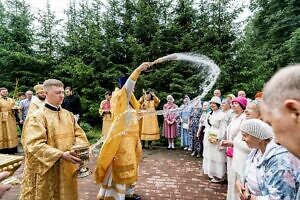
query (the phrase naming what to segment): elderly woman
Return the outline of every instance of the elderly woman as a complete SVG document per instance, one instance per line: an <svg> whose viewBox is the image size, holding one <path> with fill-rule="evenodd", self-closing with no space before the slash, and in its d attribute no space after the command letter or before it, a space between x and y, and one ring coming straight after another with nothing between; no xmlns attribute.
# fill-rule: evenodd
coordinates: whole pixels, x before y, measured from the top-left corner
<svg viewBox="0 0 300 200"><path fill-rule="evenodd" d="M192 151L191 156L200 156L200 144L199 137L197 137L197 133L199 128L199 121L202 113L202 109L201 100L196 100L194 103L194 105L190 113L190 116L188 122L189 127L188 132L189 130L190 140L189 149L193 150Z"/></svg>
<svg viewBox="0 0 300 200"><path fill-rule="evenodd" d="M185 95L183 99L183 103L180 107L181 110L179 114L180 121L179 126L179 130L181 137L181 147L185 148L184 149L184 150L188 150L190 142L190 139L188 131L188 122L190 114L190 109L188 105L190 101L190 100L189 96Z"/></svg>
<svg viewBox="0 0 300 200"><path fill-rule="evenodd" d="M257 100L252 100L254 101L249 101L248 103L245 111L246 119L259 119L261 118L260 109L260 104L261 102Z"/></svg>
<svg viewBox="0 0 300 200"><path fill-rule="evenodd" d="M298 189L299 182L296 181L300 174L300 162L282 146L276 144L273 139L273 130L268 124L258 119L249 119L242 123L241 128L243 139L252 150L247 159L245 166L245 172L241 182L237 181L237 189L242 200L257 200L261 199L288 200L295 200Z"/></svg>
<svg viewBox="0 0 300 200"><path fill-rule="evenodd" d="M235 200L233 199L240 200L238 192L235 187L235 182L240 179L244 172L244 164L251 149L248 147L246 143L242 140L242 135L240 131L236 137L235 137L233 141L234 153L232 158L231 167L231 171L229 174L232 176L229 178L227 198L229 200ZM246 120L251 119L260 119L260 102L255 100L255 101L249 101L244 112L246 116Z"/></svg>
<svg viewBox="0 0 300 200"><path fill-rule="evenodd" d="M203 159L203 168L204 174L208 175L212 182L216 183L224 181L226 170L226 159L225 155L224 148L221 148L220 143L224 138L225 136L226 124L225 117L224 113L220 110L221 102L219 97L214 96L210 101L211 114L210 112L208 116L207 121L203 142L204 146Z"/></svg>
<svg viewBox="0 0 300 200"><path fill-rule="evenodd" d="M232 117L233 119L234 114L233 110L231 108L231 102L230 100L226 98L227 99L223 99L222 102L221 106L222 110L225 114L225 118L227 126L228 126L231 121Z"/></svg>
<svg viewBox="0 0 300 200"><path fill-rule="evenodd" d="M174 98L170 95L168 95L167 98L167 102L168 103L164 104L163 108L165 115L164 113L164 118L163 129L164 135L168 140L168 150L173 149L175 149L175 146L174 141L177 135L176 130L177 132L177 125L176 120L177 116L176 112L172 112L172 110L179 108L178 107L174 102Z"/></svg>
<svg viewBox="0 0 300 200"><path fill-rule="evenodd" d="M228 181L227 200L238 200L239 196L235 190L235 183L237 178L241 173L243 166L243 164L250 150L247 146L241 139L240 131L240 127L241 123L245 120L245 115L244 111L246 107L247 103L247 99L243 97L239 96L232 100L232 108L234 115L230 123L227 128L227 139L221 142L222 146L226 147L227 163L227 177Z"/></svg>
<svg viewBox="0 0 300 200"><path fill-rule="evenodd" d="M226 94L226 99L228 99L231 103L232 100L236 98L234 94L228 94L227 96Z"/></svg>
<svg viewBox="0 0 300 200"><path fill-rule="evenodd" d="M199 126L196 137L199 142L198 150L197 148L198 153L197 157L202 157L203 159L203 148L204 150L203 143L204 135L205 131L205 127L209 111L209 102L205 101L202 106L202 112L201 116L199 120Z"/></svg>

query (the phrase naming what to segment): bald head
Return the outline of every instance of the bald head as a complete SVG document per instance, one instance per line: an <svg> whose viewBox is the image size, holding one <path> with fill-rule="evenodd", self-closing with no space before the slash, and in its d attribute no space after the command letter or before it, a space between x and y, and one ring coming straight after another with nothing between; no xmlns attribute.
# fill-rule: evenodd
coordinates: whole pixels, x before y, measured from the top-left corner
<svg viewBox="0 0 300 200"><path fill-rule="evenodd" d="M271 124L275 134L275 138L277 142L288 149L288 150L299 158L300 158L300 65L289 66L284 68L278 71L266 84L263 91L264 93L263 103L261 107L261 112L263 120Z"/></svg>
<svg viewBox="0 0 300 200"><path fill-rule="evenodd" d="M299 100L300 102L300 64L290 66L283 68L276 73L265 85L263 90L264 96L264 100L263 98L265 108L269 110L278 110L285 100L290 99Z"/></svg>

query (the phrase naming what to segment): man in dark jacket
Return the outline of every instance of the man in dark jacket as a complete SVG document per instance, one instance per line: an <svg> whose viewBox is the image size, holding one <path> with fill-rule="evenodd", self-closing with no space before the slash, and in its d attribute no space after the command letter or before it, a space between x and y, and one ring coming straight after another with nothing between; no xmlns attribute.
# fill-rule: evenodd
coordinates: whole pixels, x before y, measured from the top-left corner
<svg viewBox="0 0 300 200"><path fill-rule="evenodd" d="M82 113L82 109L80 99L79 97L73 94L73 90L71 86L67 86L65 89L65 91L66 97L65 97L63 102L62 105L63 108L73 113L76 121L78 121Z"/></svg>

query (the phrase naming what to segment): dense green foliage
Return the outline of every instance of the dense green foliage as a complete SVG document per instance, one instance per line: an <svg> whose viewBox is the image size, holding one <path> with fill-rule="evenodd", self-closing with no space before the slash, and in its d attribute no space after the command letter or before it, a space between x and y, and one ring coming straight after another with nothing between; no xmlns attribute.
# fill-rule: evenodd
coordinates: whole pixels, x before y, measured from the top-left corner
<svg viewBox="0 0 300 200"><path fill-rule="evenodd" d="M292 63L300 62L299 46L300 8L300 1L296 0L281 1L271 0L266 1L262 0L252 0L251 7L254 14L245 31L245 35L238 41L239 50L237 56L237 63L240 67L239 72L241 76L239 77L234 85L240 88L245 88L250 92L260 90L266 80L267 80L280 68ZM246 68L248 70L242 70Z"/></svg>
<svg viewBox="0 0 300 200"><path fill-rule="evenodd" d="M300 62L300 2L296 0L277 1L273 0L252 0L251 5L253 15L243 32L238 28L242 25L235 22L241 10L240 8L233 9L234 0L220 0L216 1L202 0L110 0L104 5L101 0L80 0L78 4L71 0L70 6L66 11L66 20L57 19L48 3L46 10L33 14L28 5L22 0L0 1L0 86L5 86L12 92L15 86L15 80L19 80L19 91L30 89L37 83L51 77L60 79L67 85L72 85L75 89L76 93L81 96L84 112L84 121L94 124L99 124L98 108L106 90L113 90L117 85L118 78L123 74L129 73L143 61L151 61L162 56L177 52L192 52L206 55L212 59L220 66L221 74L215 86L225 93L235 93L243 88L251 97L261 89L265 81L278 69L290 63ZM167 93L173 95L179 105L183 94L188 94L193 97L199 95L199 82L203 80L206 72L197 70L191 64L180 62L169 62L156 66L151 70L140 77L136 90L136 96L139 97L143 88L153 88L164 104Z"/></svg>

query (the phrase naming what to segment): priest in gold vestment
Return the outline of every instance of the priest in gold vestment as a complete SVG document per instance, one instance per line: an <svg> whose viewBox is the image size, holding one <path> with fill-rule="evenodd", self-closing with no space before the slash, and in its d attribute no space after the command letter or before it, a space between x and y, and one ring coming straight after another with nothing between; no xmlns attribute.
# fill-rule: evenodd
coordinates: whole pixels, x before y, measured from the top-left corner
<svg viewBox="0 0 300 200"><path fill-rule="evenodd" d="M82 143L86 144L88 141L84 132L79 126L75 120L74 115L60 106L63 101L64 95L64 88L61 81L54 79L48 79L43 84L46 94L46 104L41 108L29 115L24 124L22 136L22 143L25 155L25 162L20 198L22 200L74 200L78 199L77 180L76 171L81 160L74 155L70 150L73 145Z"/></svg>
<svg viewBox="0 0 300 200"><path fill-rule="evenodd" d="M133 72L122 87L121 89L117 89L113 92L111 102L111 111L113 119L112 126L108 134L100 151L95 172L95 177L96 183L100 184L100 189L97 198L100 199L110 199L121 200L125 199L125 195L130 193L132 199L139 199L138 196L134 196L130 186L137 181L138 171L138 164L141 158L142 152L139 134L139 121L136 109L139 109L140 105L138 101L135 98L133 94L135 84L141 72L150 67L150 63L143 63Z"/></svg>
<svg viewBox="0 0 300 200"><path fill-rule="evenodd" d="M5 88L0 88L0 152L3 153L8 153L8 154L17 152L18 139L16 125L16 120L14 112L16 112L16 103L13 99L8 97L8 90Z"/></svg>
<svg viewBox="0 0 300 200"><path fill-rule="evenodd" d="M43 86L44 85L38 84L34 86L34 88L36 95L32 97L31 104L30 102L29 109L27 115L27 116L31 114L36 110L37 110L42 107L43 107L45 103L45 99L46 97L45 92L43 88Z"/></svg>

